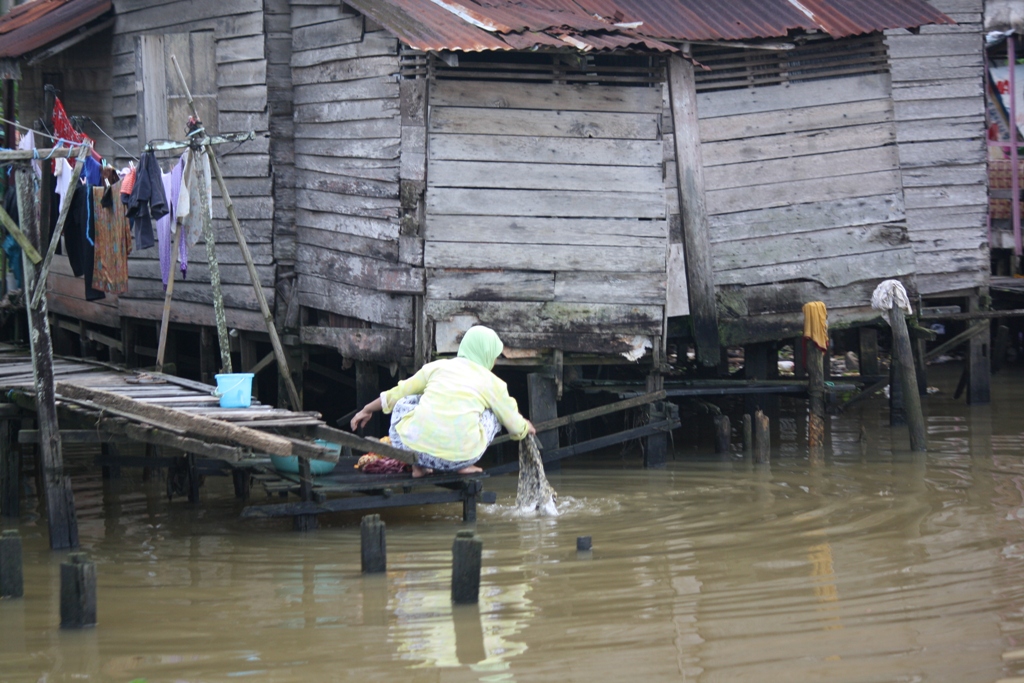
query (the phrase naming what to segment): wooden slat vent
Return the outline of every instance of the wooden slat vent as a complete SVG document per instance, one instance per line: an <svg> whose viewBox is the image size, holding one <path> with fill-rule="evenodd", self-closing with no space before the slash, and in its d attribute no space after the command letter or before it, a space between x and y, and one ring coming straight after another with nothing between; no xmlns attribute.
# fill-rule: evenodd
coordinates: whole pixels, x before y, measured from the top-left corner
<svg viewBox="0 0 1024 683"><path fill-rule="evenodd" d="M441 80L472 80L543 83L597 84L610 86L645 87L660 84L664 79L664 62L661 57L641 54L607 53L581 55L574 53L552 52L505 52L428 54L404 49L400 57L402 78L429 78Z"/></svg>
<svg viewBox="0 0 1024 683"><path fill-rule="evenodd" d="M696 85L698 92L728 90L838 77L882 73L888 72L888 57L882 34L873 34L837 40L828 39L810 42L791 50L777 51L742 49L714 46L693 46L693 58L702 64L710 67L710 71L696 70Z"/></svg>

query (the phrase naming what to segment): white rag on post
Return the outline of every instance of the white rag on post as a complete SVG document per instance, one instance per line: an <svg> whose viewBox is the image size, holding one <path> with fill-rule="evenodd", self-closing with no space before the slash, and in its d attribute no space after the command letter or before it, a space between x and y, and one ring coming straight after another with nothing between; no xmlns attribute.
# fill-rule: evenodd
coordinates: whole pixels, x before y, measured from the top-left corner
<svg viewBox="0 0 1024 683"><path fill-rule="evenodd" d="M912 314L912 310L909 298L904 287L898 280L891 279L884 281L877 286L872 296L871 305L873 309L889 312L896 305L908 315Z"/></svg>

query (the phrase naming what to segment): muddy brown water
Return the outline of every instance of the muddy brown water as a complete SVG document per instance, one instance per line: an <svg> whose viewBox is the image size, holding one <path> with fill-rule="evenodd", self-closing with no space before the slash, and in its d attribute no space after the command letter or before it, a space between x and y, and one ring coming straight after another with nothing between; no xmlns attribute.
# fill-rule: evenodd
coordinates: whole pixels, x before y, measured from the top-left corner
<svg viewBox="0 0 1024 683"><path fill-rule="evenodd" d="M738 458L726 463L688 447L665 471L645 471L613 454L600 461L568 465L550 480L561 495L559 519L518 519L512 510L517 480L510 476L489 480L499 504L482 508L477 530L485 544L480 605L453 609L449 599L451 543L461 524L458 506L385 511L389 566L387 576L360 576L358 515L327 517L319 531L297 535L286 521L241 522L228 479L209 479L198 509L177 498L168 505L160 482L143 483L128 469L120 482L104 482L93 469L74 474L82 547L97 562L99 626L76 633L59 630L59 553L48 551L42 523L32 514L3 526L20 528L25 544L25 598L0 601L0 680L5 681L503 681L995 681L1024 673L1024 606L1024 370L1011 367L995 377L992 406L971 408L951 398L957 368L939 368L929 380L944 391L927 399L929 453L909 453L905 430L890 430L882 401L868 402L860 412L829 419L831 446L823 464L809 464L792 412L782 423L782 440L767 467ZM593 536L593 552L579 554L574 546L578 535Z"/></svg>

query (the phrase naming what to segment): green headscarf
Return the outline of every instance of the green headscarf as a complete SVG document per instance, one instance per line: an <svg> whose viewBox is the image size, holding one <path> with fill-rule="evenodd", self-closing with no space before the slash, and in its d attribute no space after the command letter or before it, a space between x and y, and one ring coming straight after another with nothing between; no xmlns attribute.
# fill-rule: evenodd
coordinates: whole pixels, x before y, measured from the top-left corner
<svg viewBox="0 0 1024 683"><path fill-rule="evenodd" d="M503 344L496 332L486 326L472 326L464 335L458 350L458 357L466 358L489 370L493 368L497 357L502 353Z"/></svg>

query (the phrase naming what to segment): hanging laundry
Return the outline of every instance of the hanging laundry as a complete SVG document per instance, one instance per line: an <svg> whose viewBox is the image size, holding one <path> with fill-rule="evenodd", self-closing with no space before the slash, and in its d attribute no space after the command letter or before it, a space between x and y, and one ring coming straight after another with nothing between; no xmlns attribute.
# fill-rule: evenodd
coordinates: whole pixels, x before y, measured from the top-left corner
<svg viewBox="0 0 1024 683"><path fill-rule="evenodd" d="M60 99L56 97L52 114L52 122L55 134L60 139L75 143L83 143L88 145L92 150L92 156L98 163L102 158L95 150L95 141L87 135L75 129L70 120Z"/></svg>
<svg viewBox="0 0 1024 683"><path fill-rule="evenodd" d="M155 243L152 221L162 218L169 210L163 187L160 168L154 153L150 151L143 154L137 170L135 183L128 202L127 216L134 221L136 248L145 249L152 247Z"/></svg>
<svg viewBox="0 0 1024 683"><path fill-rule="evenodd" d="M173 244L173 236L176 231L177 210L182 192L182 181L187 159L189 153L185 152L181 157L170 173L161 175L165 194L169 203L169 213L157 222L157 239L159 243L159 257L162 280L165 288L168 282L171 263L171 252ZM182 269L183 273L187 267L187 245L183 242L179 242L179 260L183 251L185 263Z"/></svg>
<svg viewBox="0 0 1024 683"><path fill-rule="evenodd" d="M35 140L35 135L33 131L29 130L23 134L20 141L16 147L20 150L26 151L36 149ZM32 160L31 165L38 179L42 177L42 171L41 162L38 160Z"/></svg>
<svg viewBox="0 0 1024 683"><path fill-rule="evenodd" d="M95 211L91 188L82 186L74 194L71 200L63 231L64 243L73 274L77 277L85 277L85 298L90 301L106 297L103 292L93 287L94 265L95 256L94 249L95 236L94 225L94 217Z"/></svg>
<svg viewBox="0 0 1024 683"><path fill-rule="evenodd" d="M208 156L202 153L196 153L190 164L189 173L183 184L178 203L177 213L184 231L181 242L182 246L179 255L183 276L187 271L189 249L196 245L202 234L203 215L208 220L212 220L212 198L211 169Z"/></svg>
<svg viewBox="0 0 1024 683"><path fill-rule="evenodd" d="M120 181L115 184L92 188L95 213L94 228L95 237L93 271L93 286L107 292L120 294L128 290L128 256L131 251L131 229L122 205L118 200L121 190Z"/></svg>

